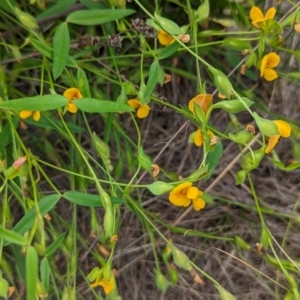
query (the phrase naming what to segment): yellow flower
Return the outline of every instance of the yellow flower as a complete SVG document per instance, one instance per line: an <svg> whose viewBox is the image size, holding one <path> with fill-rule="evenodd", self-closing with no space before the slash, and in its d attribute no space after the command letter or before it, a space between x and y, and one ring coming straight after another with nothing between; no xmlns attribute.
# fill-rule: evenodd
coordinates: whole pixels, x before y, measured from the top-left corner
<svg viewBox="0 0 300 300"><path fill-rule="evenodd" d="M150 109L150 108L147 104L143 105L136 99L130 99L132 100L128 100L127 102L129 106L135 109L137 109L137 117L141 119L147 117L149 113Z"/></svg>
<svg viewBox="0 0 300 300"><path fill-rule="evenodd" d="M188 106L189 110L195 115L195 111L194 109L195 103L199 105L205 113L206 113L208 109L211 104L212 100L212 95L208 94L200 94L190 100Z"/></svg>
<svg viewBox="0 0 300 300"><path fill-rule="evenodd" d="M261 63L260 70L260 74L261 78L263 76L267 81L271 81L277 78L278 76L275 70L272 69L276 67L277 67L280 62L280 56L278 55L274 52L270 52L270 53L264 56Z"/></svg>
<svg viewBox="0 0 300 300"><path fill-rule="evenodd" d="M21 111L19 114L19 116L23 119L25 119L31 116L32 114L33 116L34 121L39 121L41 116L40 112L38 111Z"/></svg>
<svg viewBox="0 0 300 300"><path fill-rule="evenodd" d="M200 129L198 129L195 133L194 138L193 140L195 145L199 147L202 146L203 142L203 137L202 133Z"/></svg>
<svg viewBox="0 0 300 300"><path fill-rule="evenodd" d="M280 137L282 137L286 138L290 136L291 132L291 126L287 123L285 121L279 120L274 120L273 122L276 124L279 132L279 135L272 136L269 138L267 148L265 149L265 153L267 154L276 146L278 142Z"/></svg>
<svg viewBox="0 0 300 300"><path fill-rule="evenodd" d="M91 283L91 287L96 288L94 287L101 286L102 286L106 295L110 293L114 288L115 287L115 283L113 278L112 276L108 282L103 278L101 280L97 281L92 284Z"/></svg>
<svg viewBox="0 0 300 300"><path fill-rule="evenodd" d="M161 45L166 46L168 46L174 42L175 40L172 36L165 32L164 30L160 29L157 36L159 41Z"/></svg>
<svg viewBox="0 0 300 300"><path fill-rule="evenodd" d="M194 208L197 212L205 207L205 202L201 197L204 193L197 188L198 187L193 187L191 182L185 182L180 184L171 191L169 195L169 200L173 205L178 206L182 206L186 207L190 205L192 201L192 203Z"/></svg>
<svg viewBox="0 0 300 300"><path fill-rule="evenodd" d="M75 88L70 88L66 90L63 95L65 97L69 100L68 107L68 111L72 113L76 113L78 110L78 109L73 102L74 100L78 99L83 98L83 97L79 89Z"/></svg>
<svg viewBox="0 0 300 300"><path fill-rule="evenodd" d="M276 13L276 9L273 7L270 8L264 16L263 13L258 7L254 6L250 11L250 19L252 20L252 24L255 28L259 29L260 28L258 24L262 22L264 25L266 20L273 19Z"/></svg>

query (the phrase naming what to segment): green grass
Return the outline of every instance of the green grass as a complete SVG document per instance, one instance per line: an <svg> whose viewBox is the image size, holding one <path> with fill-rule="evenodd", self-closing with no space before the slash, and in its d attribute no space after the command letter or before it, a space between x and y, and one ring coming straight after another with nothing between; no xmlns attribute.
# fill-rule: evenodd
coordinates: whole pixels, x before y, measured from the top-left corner
<svg viewBox="0 0 300 300"><path fill-rule="evenodd" d="M290 68L290 60L299 62L298 39L294 26L300 19L299 7L290 3L288 8L278 5L276 13L270 11L267 19L261 20L258 9L252 12L253 25L248 15L254 4L266 13L264 1L235 2L231 1L86 1L4 1L0 2L1 33L0 48L0 221L0 297L6 298L11 290L11 299L97 299L176 299L244 299L299 299L299 258L294 241L299 233L297 213L299 196L297 173L300 165L299 148L300 126L297 106L286 99L277 100L289 90L298 89L299 70ZM171 74L171 82L165 82L166 74Z"/></svg>

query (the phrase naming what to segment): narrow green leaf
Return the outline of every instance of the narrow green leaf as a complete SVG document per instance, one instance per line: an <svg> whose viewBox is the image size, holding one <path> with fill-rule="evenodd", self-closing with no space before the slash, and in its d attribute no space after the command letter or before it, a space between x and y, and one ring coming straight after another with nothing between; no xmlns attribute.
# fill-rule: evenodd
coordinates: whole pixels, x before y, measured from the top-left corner
<svg viewBox="0 0 300 300"><path fill-rule="evenodd" d="M103 204L99 195L85 193L81 192L73 191L68 191L63 194L63 197L67 200L75 204L91 207L103 206ZM124 199L119 198L115 197L110 197L112 204L119 204L124 202Z"/></svg>
<svg viewBox="0 0 300 300"><path fill-rule="evenodd" d="M64 97L61 95L56 94L52 95L48 94L50 95L37 96L33 97L28 97L12 100L1 102L0 103L0 107L1 109L21 111L23 110L36 111L44 111L56 109L64 106L68 104L68 99Z"/></svg>
<svg viewBox="0 0 300 300"><path fill-rule="evenodd" d="M133 14L136 11L129 9L104 9L100 10L86 10L76 11L70 14L67 19L67 22L79 25L89 26L94 25L98 25L110 22L115 20L120 19Z"/></svg>
<svg viewBox="0 0 300 300"><path fill-rule="evenodd" d="M49 262L47 257L45 257L41 260L40 267L40 275L42 284L45 286L46 290L48 290L50 281L50 267Z"/></svg>
<svg viewBox="0 0 300 300"><path fill-rule="evenodd" d="M82 93L84 97L89 98L91 97L90 87L89 86L89 82L85 72L82 68L78 68L77 75L77 86L78 88Z"/></svg>
<svg viewBox="0 0 300 300"><path fill-rule="evenodd" d="M53 76L55 80L61 75L67 63L67 62L69 55L68 55L70 47L70 37L67 23L62 23L56 28L53 40Z"/></svg>
<svg viewBox="0 0 300 300"><path fill-rule="evenodd" d="M47 4L47 9L38 15L37 20L38 20L58 14L65 12L67 10L76 3L77 0L60 0L55 4L51 6L49 4L49 8Z"/></svg>
<svg viewBox="0 0 300 300"><path fill-rule="evenodd" d="M207 155L206 163L208 166L208 174L205 178L205 180L208 180L211 176L212 175L220 160L221 156L223 152L223 147L221 142L219 141L214 147L213 151L209 152L208 157Z"/></svg>
<svg viewBox="0 0 300 300"><path fill-rule="evenodd" d="M29 246L27 249L26 254L26 294L27 295L26 299L29 300L36 300L36 291L38 276L38 255L36 250L33 246Z"/></svg>
<svg viewBox="0 0 300 300"><path fill-rule="evenodd" d="M11 243L21 245L25 245L26 243L26 238L21 235L20 234L16 232L5 228L1 225L0 226L0 238L1 238Z"/></svg>
<svg viewBox="0 0 300 300"><path fill-rule="evenodd" d="M33 38L31 38L30 41L36 50L37 50L41 53L48 58L52 60L53 58L53 49L48 45L44 42L42 42ZM69 66L74 68L78 68L77 62L76 61L73 57L69 56L68 55L67 66Z"/></svg>
<svg viewBox="0 0 300 300"><path fill-rule="evenodd" d="M28 211L25 216L23 216L21 220L13 227L13 231L20 233L18 234L23 234L30 229L33 225L35 221L36 213L36 208L34 207ZM44 215L48 213L56 204L59 200L60 199L60 195L56 194L52 194L47 196L40 200L38 204L41 215Z"/></svg>
<svg viewBox="0 0 300 300"><path fill-rule="evenodd" d="M37 122L35 121L31 118L24 119L23 122L34 126L37 127L54 130L58 130L57 126L63 129L61 130L65 130L61 121L53 118L50 118L50 119L43 116L41 116L40 120ZM65 124L72 133L84 132L83 131L85 130L83 128L72 123L65 122ZM1 135L0 137L0 142L1 140ZM0 148L1 150L1 145Z"/></svg>
<svg viewBox="0 0 300 300"><path fill-rule="evenodd" d="M100 100L92 98L83 98L74 102L76 106L79 109L85 112L92 113L105 113L122 112L126 112L133 111L133 110L129 105L121 103L119 103L107 100Z"/></svg>
<svg viewBox="0 0 300 300"><path fill-rule="evenodd" d="M142 104L146 104L148 101L156 85L158 79L159 71L159 62L156 60L154 60L150 67L149 75L146 87L144 94L144 98Z"/></svg>
<svg viewBox="0 0 300 300"><path fill-rule="evenodd" d="M166 47L161 50L160 51L158 54L158 59L163 60L161 59L165 59L169 57L175 53L176 53L180 46L180 44L175 41L175 42L170 45Z"/></svg>
<svg viewBox="0 0 300 300"><path fill-rule="evenodd" d="M49 256L53 254L58 248L62 243L65 237L66 233L65 231L64 233L60 234L58 238L55 239L53 243L48 246L45 251L45 256Z"/></svg>

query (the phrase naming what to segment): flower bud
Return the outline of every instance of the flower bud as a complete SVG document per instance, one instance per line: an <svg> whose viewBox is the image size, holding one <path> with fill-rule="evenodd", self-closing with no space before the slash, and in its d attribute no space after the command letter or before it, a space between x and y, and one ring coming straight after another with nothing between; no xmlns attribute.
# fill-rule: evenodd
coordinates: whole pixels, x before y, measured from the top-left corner
<svg viewBox="0 0 300 300"><path fill-rule="evenodd" d="M236 113L244 111L254 103L254 102L248 99L249 98L242 97L241 99L229 100L219 101L221 102L215 103L212 107L212 109L219 108L220 108L230 113Z"/></svg>
<svg viewBox="0 0 300 300"><path fill-rule="evenodd" d="M144 169L150 172L151 172L152 162L152 161L149 156L145 154L142 147L139 147L138 154L138 160L142 167Z"/></svg>
<svg viewBox="0 0 300 300"><path fill-rule="evenodd" d="M166 277L162 274L160 270L156 269L154 269L155 277L156 286L164 293L166 292L167 288L168 288L169 282Z"/></svg>
<svg viewBox="0 0 300 300"><path fill-rule="evenodd" d="M104 228L106 237L111 237L113 235L114 227L114 216L111 205L105 208L104 223Z"/></svg>
<svg viewBox="0 0 300 300"><path fill-rule="evenodd" d="M214 78L214 82L216 86L220 93L224 95L229 99L231 98L233 88L229 80L226 75L222 72L214 68L210 67L208 67L209 70L212 74Z"/></svg>
<svg viewBox="0 0 300 300"><path fill-rule="evenodd" d="M250 248L251 248L249 244L244 241L243 239L238 236L236 236L234 237L236 245L242 249L246 250L250 250Z"/></svg>
<svg viewBox="0 0 300 300"><path fill-rule="evenodd" d="M262 134L268 137L276 135L279 135L278 127L277 126L273 121L266 119L262 118L255 112L254 111L253 116L258 127Z"/></svg>
<svg viewBox="0 0 300 300"><path fill-rule="evenodd" d="M34 17L27 13L22 11L17 7L15 7L15 13L18 18L23 25L27 28L31 30L36 29L39 27Z"/></svg>
<svg viewBox="0 0 300 300"><path fill-rule="evenodd" d="M230 134L228 135L231 140L238 144L244 144L249 142L253 137L253 136L250 132L245 129L240 131L235 134L228 133Z"/></svg>
<svg viewBox="0 0 300 300"><path fill-rule="evenodd" d="M172 252L173 256L174 263L179 267L184 268L182 269L190 271L192 268L192 267L189 260L188 256L183 252L172 244L170 242L169 246Z"/></svg>
<svg viewBox="0 0 300 300"><path fill-rule="evenodd" d="M162 181L156 181L151 184L147 185L148 190L155 195L160 195L165 193L168 192L173 189L173 185L166 183Z"/></svg>
<svg viewBox="0 0 300 300"><path fill-rule="evenodd" d="M9 284L8 284L7 280L2 277L2 273L0 270L0 297L2 297L6 299L8 295L9 288Z"/></svg>
<svg viewBox="0 0 300 300"><path fill-rule="evenodd" d="M27 158L26 154L25 156L20 157L12 164L14 165L12 165L15 170L18 170L23 166L27 159Z"/></svg>
<svg viewBox="0 0 300 300"><path fill-rule="evenodd" d="M245 181L247 173L245 170L239 170L241 171L237 172L236 176L236 180L235 183L237 185L241 184Z"/></svg>
<svg viewBox="0 0 300 300"><path fill-rule="evenodd" d="M258 167L260 162L264 156L265 155L263 147L258 150L251 152L247 153L242 159L242 163L241 165L243 170L248 171L250 171Z"/></svg>

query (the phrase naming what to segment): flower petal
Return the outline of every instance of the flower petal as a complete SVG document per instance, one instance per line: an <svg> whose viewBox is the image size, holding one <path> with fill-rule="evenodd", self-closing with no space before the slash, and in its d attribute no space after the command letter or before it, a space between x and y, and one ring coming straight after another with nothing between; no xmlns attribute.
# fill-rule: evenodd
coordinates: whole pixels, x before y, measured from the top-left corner
<svg viewBox="0 0 300 300"><path fill-rule="evenodd" d="M265 153L268 154L277 144L280 137L280 135L274 135L276 136L272 136L269 138L267 148L265 149Z"/></svg>
<svg viewBox="0 0 300 300"><path fill-rule="evenodd" d="M69 100L73 100L81 98L83 98L83 97L79 89L75 88L70 88L66 90L63 94L63 96L67 98Z"/></svg>
<svg viewBox="0 0 300 300"><path fill-rule="evenodd" d="M268 61L268 57L269 56L265 55L262 60L261 62L260 71L260 77L262 77L265 71L266 66L267 66Z"/></svg>
<svg viewBox="0 0 300 300"><path fill-rule="evenodd" d="M195 199L198 195L198 189L199 188L192 186L187 189L187 193L186 194L187 198L191 199Z"/></svg>
<svg viewBox="0 0 300 300"><path fill-rule="evenodd" d="M33 111L21 111L19 114L19 116L23 119L25 119L29 117L33 114Z"/></svg>
<svg viewBox="0 0 300 300"><path fill-rule="evenodd" d="M137 111L137 117L141 119L147 117L149 113L150 109L151 108L147 105L142 105L144 106L140 106Z"/></svg>
<svg viewBox="0 0 300 300"><path fill-rule="evenodd" d="M269 52L271 53L267 54L267 67L269 68L273 68L277 67L280 62L280 56L274 52Z"/></svg>
<svg viewBox="0 0 300 300"><path fill-rule="evenodd" d="M193 100L190 100L188 106L189 110L194 114L195 114L194 109L194 104L195 104Z"/></svg>
<svg viewBox="0 0 300 300"><path fill-rule="evenodd" d="M141 106L140 100L139 102L137 99L130 99L132 100L128 100L127 103L129 106L135 109L136 109Z"/></svg>
<svg viewBox="0 0 300 300"><path fill-rule="evenodd" d="M286 138L290 136L291 134L291 127L287 122L280 120L274 120L274 123L277 125L279 133L280 133L280 136Z"/></svg>
<svg viewBox="0 0 300 300"><path fill-rule="evenodd" d="M264 71L263 76L267 81L271 81L275 80L278 76L275 70L274 70L270 68L266 68Z"/></svg>
<svg viewBox="0 0 300 300"><path fill-rule="evenodd" d="M192 99L192 101L200 106L204 112L205 114L207 111L209 106L210 106L212 99L212 95L208 94L200 94L198 95Z"/></svg>
<svg viewBox="0 0 300 300"><path fill-rule="evenodd" d="M178 193L176 194L170 194L169 196L169 200L173 205L178 206L182 206L186 207L186 206L190 205L191 201L191 199L187 198L187 196L183 193Z"/></svg>
<svg viewBox="0 0 300 300"><path fill-rule="evenodd" d="M203 136L200 129L198 129L195 134L194 139L194 144L199 147L203 144Z"/></svg>
<svg viewBox="0 0 300 300"><path fill-rule="evenodd" d="M264 17L263 13L262 12L259 7L254 6L254 7L251 8L250 12L249 16L250 14L250 19L253 21L257 21L263 19Z"/></svg>
<svg viewBox="0 0 300 300"><path fill-rule="evenodd" d="M184 182L180 184L171 191L170 194L176 194L193 185L192 184L191 182Z"/></svg>
<svg viewBox="0 0 300 300"><path fill-rule="evenodd" d="M33 113L33 117L34 121L39 121L41 116L40 112L38 111L34 111Z"/></svg>
<svg viewBox="0 0 300 300"><path fill-rule="evenodd" d="M100 281L94 282L96 283L91 284L91 288L92 286L93 288L98 286L102 286L104 290L105 294L108 294L113 290L114 286L114 281L112 277L111 278L107 283L103 277Z"/></svg>
<svg viewBox="0 0 300 300"><path fill-rule="evenodd" d="M272 7L266 12L265 17L267 19L273 19L276 13L276 9L273 7Z"/></svg>
<svg viewBox="0 0 300 300"><path fill-rule="evenodd" d="M159 41L161 45L166 46L168 46L174 42L175 40L174 38L163 30L159 30L157 36Z"/></svg>
<svg viewBox="0 0 300 300"><path fill-rule="evenodd" d="M198 211L204 208L206 204L204 200L201 198L196 198L194 199L193 200L193 206L196 211Z"/></svg>
<svg viewBox="0 0 300 300"><path fill-rule="evenodd" d="M68 111L71 113L75 113L79 110L78 109L75 105L75 104L72 103L68 103Z"/></svg>

